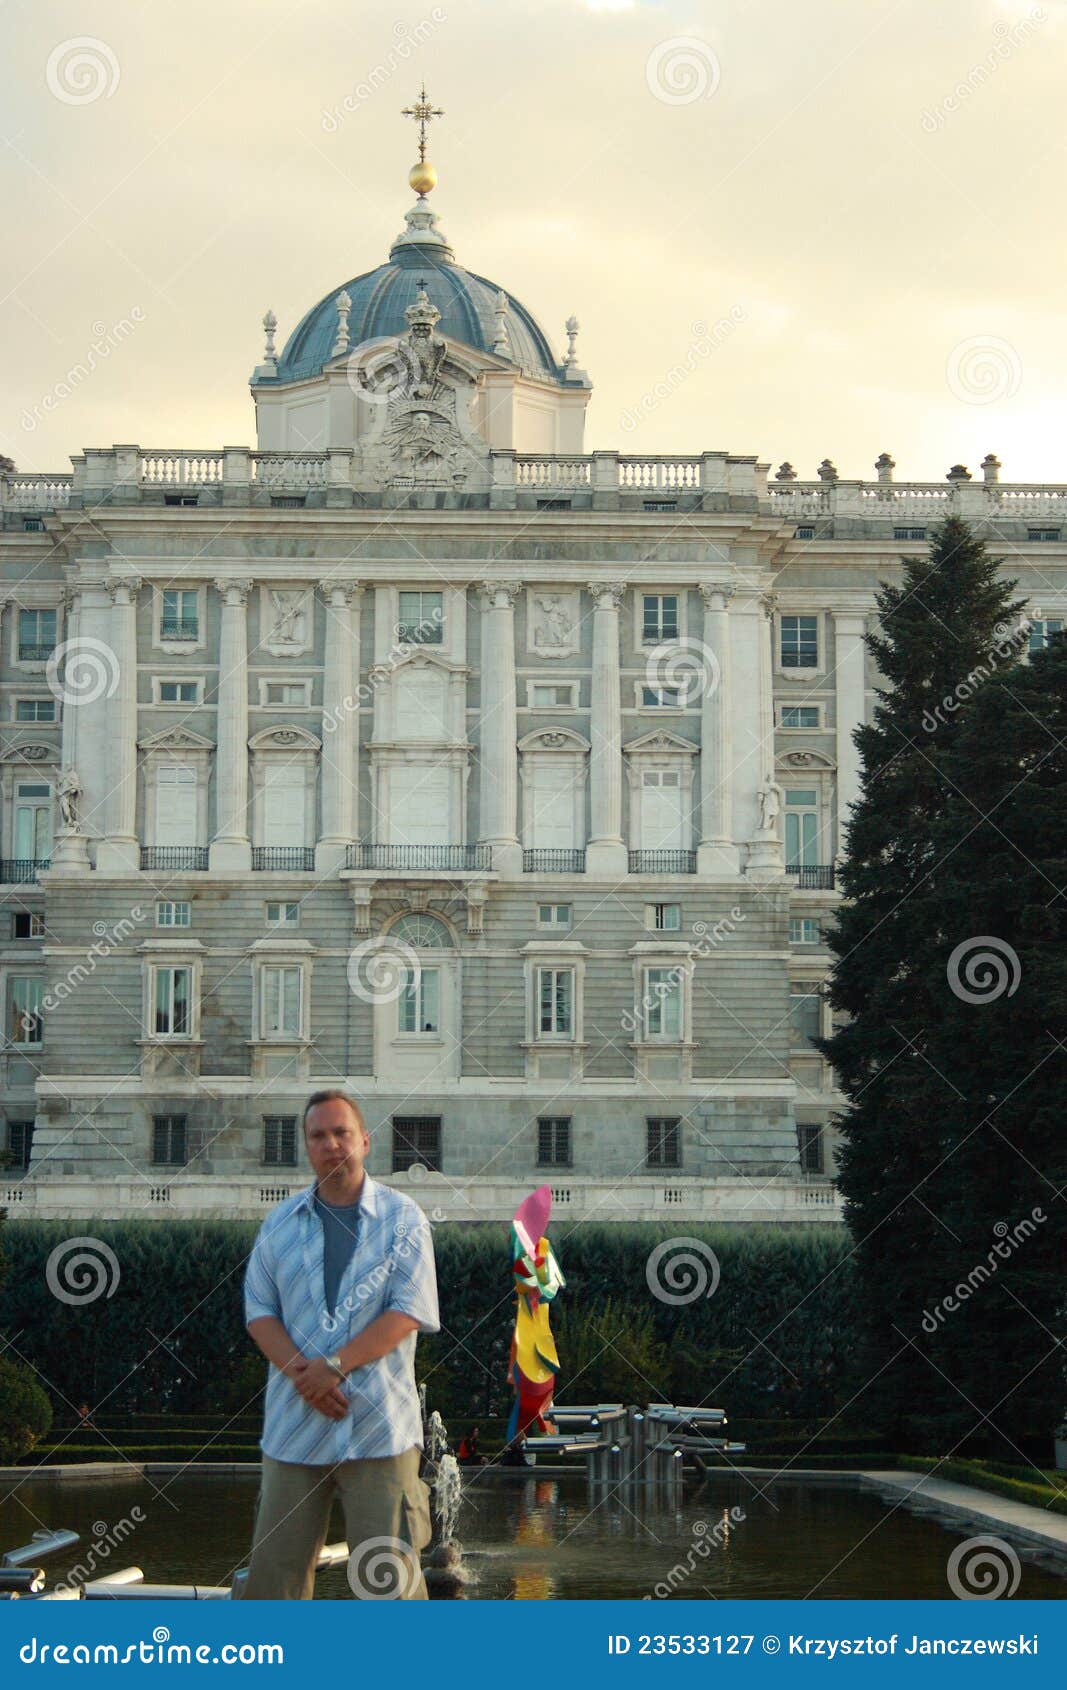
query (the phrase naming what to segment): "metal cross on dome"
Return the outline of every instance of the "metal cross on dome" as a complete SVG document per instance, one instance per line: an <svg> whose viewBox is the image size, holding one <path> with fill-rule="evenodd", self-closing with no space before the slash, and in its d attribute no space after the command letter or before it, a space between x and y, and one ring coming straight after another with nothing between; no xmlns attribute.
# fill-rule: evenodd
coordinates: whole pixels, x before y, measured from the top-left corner
<svg viewBox="0 0 1067 1690"><path fill-rule="evenodd" d="M429 103L424 83L417 101L413 106L402 109L402 115L419 122L419 161L425 163L427 142L426 131L428 122L445 115L443 109L434 107Z"/></svg>

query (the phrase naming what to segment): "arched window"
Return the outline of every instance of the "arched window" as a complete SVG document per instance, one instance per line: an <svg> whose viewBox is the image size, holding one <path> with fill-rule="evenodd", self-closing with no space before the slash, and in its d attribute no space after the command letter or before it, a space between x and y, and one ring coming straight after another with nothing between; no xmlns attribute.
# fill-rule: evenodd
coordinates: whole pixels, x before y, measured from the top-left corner
<svg viewBox="0 0 1067 1690"><path fill-rule="evenodd" d="M387 937L395 942L409 945L416 949L453 949L452 936L444 923L436 917L422 913L414 913L400 917L389 930Z"/></svg>

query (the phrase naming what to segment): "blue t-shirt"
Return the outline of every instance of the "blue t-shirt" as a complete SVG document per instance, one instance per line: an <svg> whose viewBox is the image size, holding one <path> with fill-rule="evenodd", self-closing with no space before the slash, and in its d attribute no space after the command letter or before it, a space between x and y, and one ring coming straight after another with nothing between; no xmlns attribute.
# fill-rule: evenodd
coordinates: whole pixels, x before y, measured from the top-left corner
<svg viewBox="0 0 1067 1690"><path fill-rule="evenodd" d="M314 1201L324 1229L324 1277L327 1308L331 1316L334 1312L339 1285L355 1248L358 1229L360 1201L346 1205L329 1204L316 1193Z"/></svg>

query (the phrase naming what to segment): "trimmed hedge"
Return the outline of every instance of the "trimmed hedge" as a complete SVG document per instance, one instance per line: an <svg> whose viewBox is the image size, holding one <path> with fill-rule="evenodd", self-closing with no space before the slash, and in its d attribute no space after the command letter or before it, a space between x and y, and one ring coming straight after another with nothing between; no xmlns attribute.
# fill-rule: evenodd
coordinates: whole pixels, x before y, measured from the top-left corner
<svg viewBox="0 0 1067 1690"><path fill-rule="evenodd" d="M1013 1470L1000 1463L985 1463L961 1459L938 1460L934 1458L903 1456L900 1460L901 1467L918 1472L933 1472L934 1476L964 1484L1062 1515L1067 1515L1067 1474L1062 1475L1062 1484L1056 1485L1051 1476L1048 1484L1024 1477L1034 1470L1022 1467Z"/></svg>
<svg viewBox="0 0 1067 1690"><path fill-rule="evenodd" d="M552 1316L561 1354L560 1399L720 1403L728 1409L738 1437L743 1415L769 1420L823 1418L848 1401L854 1388L849 1376L856 1324L856 1292L847 1236L842 1229L715 1228L688 1224L684 1234L715 1253L721 1271L715 1294L674 1306L652 1293L646 1276L652 1248L679 1236L669 1225L582 1225L569 1233L559 1225L553 1236L568 1281ZM202 1429L205 1415L258 1415L267 1366L243 1327L243 1265L257 1229L253 1223L201 1221L50 1222L26 1220L5 1228L11 1275L3 1322L28 1357L69 1403L87 1402L102 1415L164 1413L172 1425L185 1417ZM505 1416L511 1396L506 1374L513 1305L506 1227L438 1225L434 1231L443 1331L418 1342L418 1373L445 1419ZM119 1260L120 1278L111 1295L75 1306L54 1297L44 1278L50 1250L74 1234L100 1238Z"/></svg>

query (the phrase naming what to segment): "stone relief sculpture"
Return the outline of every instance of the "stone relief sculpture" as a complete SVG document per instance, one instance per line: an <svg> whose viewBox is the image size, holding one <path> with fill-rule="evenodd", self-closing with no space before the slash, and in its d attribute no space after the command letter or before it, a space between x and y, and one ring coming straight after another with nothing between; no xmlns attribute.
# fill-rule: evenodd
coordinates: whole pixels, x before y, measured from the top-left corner
<svg viewBox="0 0 1067 1690"><path fill-rule="evenodd" d="M545 657L563 657L573 654L579 648L577 635L579 619L577 594L569 592L546 593L536 592L529 595L529 607L530 647L539 655Z"/></svg>
<svg viewBox="0 0 1067 1690"><path fill-rule="evenodd" d="M760 823L759 832L763 835L775 835L777 820L781 810L782 788L774 781L767 781L758 788L758 798L760 809Z"/></svg>
<svg viewBox="0 0 1067 1690"><path fill-rule="evenodd" d="M82 786L76 770L72 765L65 765L59 772L56 790L60 806L62 827L75 832L80 831L80 825L78 813L79 801L82 791Z"/></svg>
<svg viewBox="0 0 1067 1690"><path fill-rule="evenodd" d="M268 587L264 589L264 611L263 624L267 631L263 643L273 656L295 655L307 651L311 646L310 633L309 596L307 590L287 590Z"/></svg>

